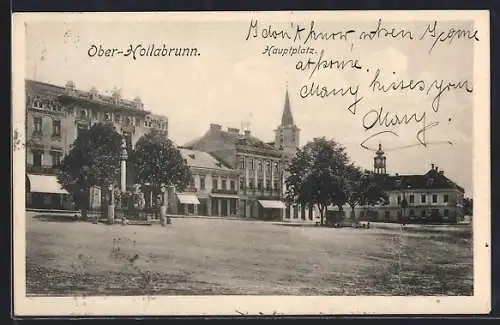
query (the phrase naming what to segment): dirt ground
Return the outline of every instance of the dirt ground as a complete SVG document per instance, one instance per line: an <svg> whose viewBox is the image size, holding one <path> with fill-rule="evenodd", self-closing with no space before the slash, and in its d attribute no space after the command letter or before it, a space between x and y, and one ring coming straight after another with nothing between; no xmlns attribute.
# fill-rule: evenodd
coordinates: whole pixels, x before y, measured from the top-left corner
<svg viewBox="0 0 500 325"><path fill-rule="evenodd" d="M27 213L27 295L251 295L473 295L472 237L470 226L455 226L437 227L413 226L403 231L397 225L375 224L369 229L306 227L289 227L270 223L231 220L177 219L169 227L105 225L81 222L41 221L32 213Z"/></svg>

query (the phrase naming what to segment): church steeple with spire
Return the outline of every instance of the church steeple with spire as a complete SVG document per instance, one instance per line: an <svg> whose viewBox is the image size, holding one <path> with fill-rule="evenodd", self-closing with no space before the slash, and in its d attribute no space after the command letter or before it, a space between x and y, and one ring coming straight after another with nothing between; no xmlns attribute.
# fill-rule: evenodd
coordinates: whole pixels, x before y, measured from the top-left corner
<svg viewBox="0 0 500 325"><path fill-rule="evenodd" d="M299 137L300 129L295 125L291 109L290 98L288 88L288 84L285 93L285 99L281 122L275 131L275 148L284 151L286 155L293 156L299 146Z"/></svg>

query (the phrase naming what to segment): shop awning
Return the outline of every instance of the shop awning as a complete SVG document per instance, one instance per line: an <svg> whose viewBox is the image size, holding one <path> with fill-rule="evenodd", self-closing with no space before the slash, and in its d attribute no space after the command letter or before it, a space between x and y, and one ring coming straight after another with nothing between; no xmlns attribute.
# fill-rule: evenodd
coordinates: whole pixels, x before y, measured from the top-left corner
<svg viewBox="0 0 500 325"><path fill-rule="evenodd" d="M240 197L236 194L232 194L216 193L211 193L210 196L218 198L232 198L237 199Z"/></svg>
<svg viewBox="0 0 500 325"><path fill-rule="evenodd" d="M40 175L28 174L28 178L30 183L30 192L42 193L63 194L70 194L66 190L62 188L61 184L58 181L56 176L50 175Z"/></svg>
<svg viewBox="0 0 500 325"><path fill-rule="evenodd" d="M258 202L260 203L263 208L278 209L282 209L286 208L285 204L281 201L271 200L259 200Z"/></svg>
<svg viewBox="0 0 500 325"><path fill-rule="evenodd" d="M177 194L177 196L181 204L201 204L196 196L197 195L192 194Z"/></svg>

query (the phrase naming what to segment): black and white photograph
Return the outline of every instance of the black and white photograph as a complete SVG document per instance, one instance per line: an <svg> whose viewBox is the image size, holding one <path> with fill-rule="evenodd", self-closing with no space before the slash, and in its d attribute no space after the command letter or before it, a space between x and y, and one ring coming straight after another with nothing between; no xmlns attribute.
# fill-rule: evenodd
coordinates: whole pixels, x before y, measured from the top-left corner
<svg viewBox="0 0 500 325"><path fill-rule="evenodd" d="M487 313L490 309L490 144L489 13L485 11L440 11L360 12L325 11L311 12L70 13L22 13L13 15L13 155L14 313L20 315L263 315Z"/></svg>

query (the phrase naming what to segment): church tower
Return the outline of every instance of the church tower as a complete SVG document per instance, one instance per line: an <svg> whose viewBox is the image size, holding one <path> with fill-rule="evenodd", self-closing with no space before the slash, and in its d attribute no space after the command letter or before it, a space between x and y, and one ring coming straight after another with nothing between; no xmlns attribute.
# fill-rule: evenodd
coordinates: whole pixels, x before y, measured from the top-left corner
<svg viewBox="0 0 500 325"><path fill-rule="evenodd" d="M295 155L296 151L299 146L299 136L300 130L294 123L293 116L291 110L290 100L289 96L288 87L286 88L284 108L282 115L281 123L275 131L275 148L279 150L283 150L286 156L290 157Z"/></svg>
<svg viewBox="0 0 500 325"><path fill-rule="evenodd" d="M375 174L384 175L386 175L386 159L384 151L382 150L382 146L379 142L379 146L377 152L376 150L376 155L374 158L374 170Z"/></svg>

